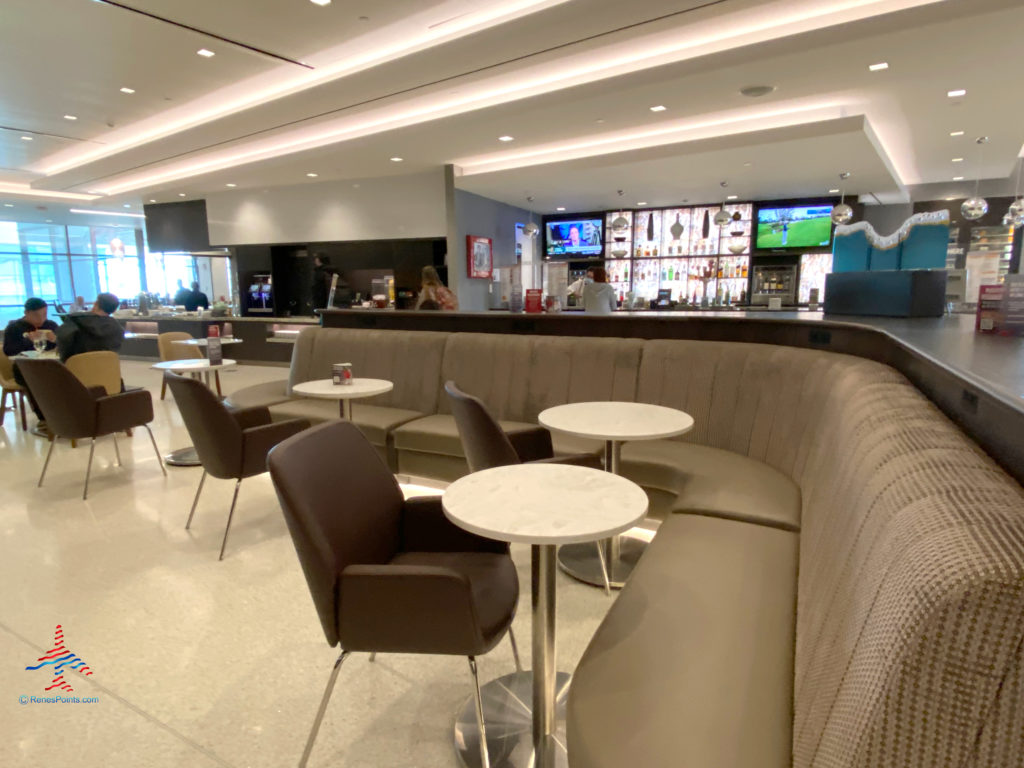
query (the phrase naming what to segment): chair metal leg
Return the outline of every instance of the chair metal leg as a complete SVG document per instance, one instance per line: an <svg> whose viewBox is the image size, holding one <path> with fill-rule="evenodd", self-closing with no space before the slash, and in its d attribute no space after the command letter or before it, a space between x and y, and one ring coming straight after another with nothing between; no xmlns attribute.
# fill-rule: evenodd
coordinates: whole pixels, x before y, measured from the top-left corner
<svg viewBox="0 0 1024 768"><path fill-rule="evenodd" d="M335 662L326 687L302 756L299 763L299 768L305 768L316 738L341 667L344 661L349 655L350 651L343 651Z"/></svg>
<svg viewBox="0 0 1024 768"><path fill-rule="evenodd" d="M3 389L0 395L0 426L2 426L5 420L6 410L6 404L9 391L7 389ZM16 407L16 402L17 398L16 394L12 394L12 406Z"/></svg>
<svg viewBox="0 0 1024 768"><path fill-rule="evenodd" d="M236 483L231 506L223 539L219 557L218 559L222 560L223 558L227 540L237 500L240 487L242 481L240 478Z"/></svg>
<svg viewBox="0 0 1024 768"><path fill-rule="evenodd" d="M161 389L160 400L164 400L165 399L167 384L165 379L162 383Z"/></svg>
<svg viewBox="0 0 1024 768"><path fill-rule="evenodd" d="M223 397L222 392L221 386L221 382L219 376L219 371L214 371L214 378L215 380L217 393L219 397Z"/></svg>
<svg viewBox="0 0 1024 768"><path fill-rule="evenodd" d="M118 444L116 434L112 434L112 437L115 450L118 466L123 466L120 453Z"/></svg>
<svg viewBox="0 0 1024 768"><path fill-rule="evenodd" d="M512 648L516 671L518 673L523 671L519 654L518 647L513 629L510 625L508 632Z"/></svg>
<svg viewBox="0 0 1024 768"><path fill-rule="evenodd" d="M610 596L610 581L607 562L605 556L603 542L601 539L594 542L596 546L601 567L601 570L604 583L604 587L606 595Z"/></svg>
<svg viewBox="0 0 1024 768"><path fill-rule="evenodd" d="M148 433L156 456L158 460L158 464L161 468L163 474L166 478L167 474L163 459L160 453L151 430L147 423L143 425L145 427Z"/></svg>
<svg viewBox="0 0 1024 768"><path fill-rule="evenodd" d="M371 652L369 659L370 663L375 662L377 652Z"/></svg>
<svg viewBox="0 0 1024 768"><path fill-rule="evenodd" d="M207 472L204 470L200 480L185 528L187 530L189 529L194 515L205 480L207 476Z"/></svg>
<svg viewBox="0 0 1024 768"><path fill-rule="evenodd" d="M43 482L54 447L55 447L56 441L50 441L49 447L41 474L36 487L42 487Z"/></svg>
<svg viewBox="0 0 1024 768"><path fill-rule="evenodd" d="M95 446L95 437L92 437L90 443L90 448L89 457L87 465L87 470L83 492L83 500L87 499L88 488L91 472L91 467L93 459Z"/></svg>
<svg viewBox="0 0 1024 768"><path fill-rule="evenodd" d="M481 756L481 764L482 768L490 768L482 701L476 661L474 656L468 656L469 664L473 679L477 722L479 732Z"/></svg>
<svg viewBox="0 0 1024 768"><path fill-rule="evenodd" d="M23 431L27 431L27 422L25 404L26 394L23 392L19 392L18 397L22 428Z"/></svg>

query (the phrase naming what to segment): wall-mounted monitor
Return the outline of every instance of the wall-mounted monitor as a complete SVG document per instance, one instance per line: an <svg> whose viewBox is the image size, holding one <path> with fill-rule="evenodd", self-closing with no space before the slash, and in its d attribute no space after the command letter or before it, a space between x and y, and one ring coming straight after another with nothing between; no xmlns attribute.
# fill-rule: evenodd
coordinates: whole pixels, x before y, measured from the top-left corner
<svg viewBox="0 0 1024 768"><path fill-rule="evenodd" d="M211 249L207 223L206 200L201 200L156 204L146 204L144 208L148 249L155 252L186 252L207 251Z"/></svg>
<svg viewBox="0 0 1024 768"><path fill-rule="evenodd" d="M603 218L597 217L578 218L546 221L546 255L553 258L581 258L600 257L603 252Z"/></svg>
<svg viewBox="0 0 1024 768"><path fill-rule="evenodd" d="M800 250L830 248L832 240L833 226L831 219L832 203L808 205L788 205L766 204L759 207L757 214L755 249L760 251L771 250Z"/></svg>

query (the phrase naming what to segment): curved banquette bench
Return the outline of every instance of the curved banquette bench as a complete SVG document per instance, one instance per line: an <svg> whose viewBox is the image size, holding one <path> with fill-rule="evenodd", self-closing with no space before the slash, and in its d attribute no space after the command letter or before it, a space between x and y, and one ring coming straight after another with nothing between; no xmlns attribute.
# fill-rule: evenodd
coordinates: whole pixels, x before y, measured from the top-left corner
<svg viewBox="0 0 1024 768"><path fill-rule="evenodd" d="M355 406L353 419L399 472L449 480L468 471L440 383L449 378L484 401L510 430L532 427L540 410L560 402L605 399L637 400L682 408L695 417L695 429L681 438L624 445L622 471L645 487L663 524L587 648L574 674L568 705L568 757L572 768L776 768L875 768L881 766L1017 766L1024 756L1024 491L899 373L876 362L828 352L768 345L678 340L657 341L313 328L300 333L288 383L328 376L331 362L353 361L358 375L393 379L394 392ZM290 399L285 384L232 394L238 402L271 398L274 417L338 418L335 402ZM557 451L599 450L601 445L555 437Z"/></svg>

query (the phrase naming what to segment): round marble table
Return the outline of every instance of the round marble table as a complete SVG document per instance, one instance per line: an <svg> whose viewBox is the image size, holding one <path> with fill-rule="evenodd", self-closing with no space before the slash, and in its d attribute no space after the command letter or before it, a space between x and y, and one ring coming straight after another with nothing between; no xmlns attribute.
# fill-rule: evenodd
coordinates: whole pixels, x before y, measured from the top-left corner
<svg viewBox="0 0 1024 768"><path fill-rule="evenodd" d="M207 359L194 358L183 360L165 361L152 365L152 368L164 371L168 370L183 374L187 374L199 380L204 374L207 386L209 386L209 373L236 366L237 362L231 359L224 359L220 365L211 366ZM165 463L171 466L192 467L202 466L193 445L188 447L172 451L164 457Z"/></svg>
<svg viewBox="0 0 1024 768"><path fill-rule="evenodd" d="M383 394L392 390L394 386L393 382L384 379L364 378L352 378L348 384L334 384L332 379L323 379L304 382L292 386L292 392L305 397L325 399L334 399L340 401L340 414L343 419L351 421L352 415L352 400Z"/></svg>
<svg viewBox="0 0 1024 768"><path fill-rule="evenodd" d="M556 549L559 544L589 542L617 535L643 519L649 506L645 492L632 481L597 469L559 464L529 464L498 467L474 473L453 482L442 495L443 511L453 523L471 532L500 541L526 543L531 546L531 576L533 671L507 675L483 687L484 717L488 751L493 765L539 768L566 766L564 727L564 704L569 675L555 673ZM474 702L471 697L456 723L455 744L463 764L476 767L481 763ZM528 703L532 686L532 718Z"/></svg>
<svg viewBox="0 0 1024 768"><path fill-rule="evenodd" d="M622 442L674 437L690 431L694 424L693 418L685 412L663 406L632 402L608 401L572 403L549 408L539 414L538 420L541 425L551 430L574 436L605 441L605 469L618 476ZM559 553L559 565L568 573L579 580L598 586L621 588L646 546L647 539L624 536L612 536L605 542L603 559L599 548L580 544L563 546Z"/></svg>

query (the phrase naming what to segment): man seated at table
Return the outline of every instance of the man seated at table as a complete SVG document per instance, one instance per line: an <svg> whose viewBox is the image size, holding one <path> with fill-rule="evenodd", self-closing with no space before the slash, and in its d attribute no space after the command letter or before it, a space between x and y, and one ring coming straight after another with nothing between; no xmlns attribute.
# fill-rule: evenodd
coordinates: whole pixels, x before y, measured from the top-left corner
<svg viewBox="0 0 1024 768"><path fill-rule="evenodd" d="M24 303L24 317L9 322L4 332L3 351L5 355L12 358L23 352L34 350L34 341L39 335L46 340L46 349L51 350L56 346L58 326L55 322L47 318L48 307L46 301L32 296ZM30 405L40 422L44 424L44 418L16 364L14 370L14 380L25 388Z"/></svg>
<svg viewBox="0 0 1024 768"><path fill-rule="evenodd" d="M97 298L90 312L65 316L64 323L57 331L57 345L59 357L62 362L77 354L94 351L118 351L121 347L124 335L124 328L111 316L119 306L119 299L112 293L100 293Z"/></svg>

